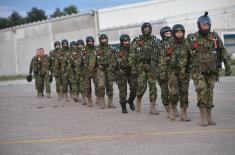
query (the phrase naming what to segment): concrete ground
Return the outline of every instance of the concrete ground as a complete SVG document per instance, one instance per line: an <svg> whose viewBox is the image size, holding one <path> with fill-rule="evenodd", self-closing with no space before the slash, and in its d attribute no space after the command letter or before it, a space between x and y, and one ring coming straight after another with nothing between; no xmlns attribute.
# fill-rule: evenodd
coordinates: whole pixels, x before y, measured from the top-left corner
<svg viewBox="0 0 235 155"><path fill-rule="evenodd" d="M0 155L55 155L59 154L68 155L154 155L168 155L172 154L177 155L235 155L235 77L222 77L216 86L214 98L215 106L213 113L214 118L217 122L216 126L200 127L200 121L199 112L196 106L196 96L192 80L190 83L190 101L189 112L190 122L182 122L178 119L173 122L166 118L166 113L161 103L160 95L158 95L157 104L160 112L160 116L154 116L148 115L148 109L149 103L147 94L144 96L141 113L132 112L130 109L128 114L121 114L118 102L118 90L115 83L115 93L114 102L118 107L115 109L107 109L101 110L97 105L91 108L72 101L66 104L63 100L57 101L54 84L52 87L52 98L37 98L35 95L34 84L29 84L24 81L10 81L0 82Z"/></svg>

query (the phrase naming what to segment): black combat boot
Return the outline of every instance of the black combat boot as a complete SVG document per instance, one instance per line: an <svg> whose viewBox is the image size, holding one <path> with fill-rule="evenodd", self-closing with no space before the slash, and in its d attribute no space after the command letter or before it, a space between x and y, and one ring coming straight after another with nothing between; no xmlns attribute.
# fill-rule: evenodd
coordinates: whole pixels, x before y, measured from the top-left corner
<svg viewBox="0 0 235 155"><path fill-rule="evenodd" d="M121 102L120 105L121 103L122 113L128 113L127 109L126 108L126 102Z"/></svg>
<svg viewBox="0 0 235 155"><path fill-rule="evenodd" d="M135 111L135 106L132 99L129 99L128 102L131 110L134 111Z"/></svg>

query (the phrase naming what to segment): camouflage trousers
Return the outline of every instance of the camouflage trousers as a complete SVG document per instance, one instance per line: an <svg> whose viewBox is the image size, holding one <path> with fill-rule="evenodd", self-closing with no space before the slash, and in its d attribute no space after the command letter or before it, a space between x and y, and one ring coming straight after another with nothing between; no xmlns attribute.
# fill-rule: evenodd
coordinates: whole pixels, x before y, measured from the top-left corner
<svg viewBox="0 0 235 155"><path fill-rule="evenodd" d="M108 97L112 97L113 95L113 82L115 77L114 76L112 72L107 70L108 69L103 70L105 69L97 69L96 78L97 78L98 92L98 96L100 97L104 97L105 95L105 90Z"/></svg>
<svg viewBox="0 0 235 155"><path fill-rule="evenodd" d="M158 83L160 87L161 91L161 97L162 103L164 106L168 106L169 104L169 95L168 82L168 78L167 78L164 80L162 80L158 78Z"/></svg>
<svg viewBox="0 0 235 155"><path fill-rule="evenodd" d="M95 96L98 96L98 81L96 75L97 75L95 71L92 78L95 89Z"/></svg>
<svg viewBox="0 0 235 155"><path fill-rule="evenodd" d="M129 100L134 101L134 100L136 96L137 85L137 81L136 77L132 76L130 73L130 71L118 71L118 83L119 93L120 103L122 103L126 102L127 94L127 82L129 85L130 92L129 96Z"/></svg>
<svg viewBox="0 0 235 155"><path fill-rule="evenodd" d="M92 94L91 96L92 92L92 89L91 82L93 78L93 83L95 87L95 96L99 95L98 94L97 91L98 93L97 81L95 75L96 74L90 75L85 73L89 73L87 72L83 73L85 74L84 77L84 87L85 91L83 92L85 92L85 96L89 98L91 98Z"/></svg>
<svg viewBox="0 0 235 155"><path fill-rule="evenodd" d="M186 107L188 107L189 102L188 99L188 92L190 79L190 75L187 73L184 75L178 73L180 72L176 71L170 71L169 74L169 79L168 83L169 91L169 103L173 105L176 105L179 100L180 102L180 106L181 108Z"/></svg>
<svg viewBox="0 0 235 155"><path fill-rule="evenodd" d="M144 94L147 88L147 83L149 86L149 94L150 102L155 102L157 98L157 89L156 84L157 78L156 80L156 75L155 73L150 71L151 70L140 70L138 71L137 84L137 94L135 95L140 96L142 97Z"/></svg>
<svg viewBox="0 0 235 155"><path fill-rule="evenodd" d="M74 89L76 86L76 80L74 75L70 74L69 75L63 76L62 77L62 92L64 93L68 93L68 89L69 91L70 95L72 93L74 93Z"/></svg>
<svg viewBox="0 0 235 155"><path fill-rule="evenodd" d="M60 74L56 76L54 76L56 84L56 92L58 93L62 92L62 75Z"/></svg>
<svg viewBox="0 0 235 155"><path fill-rule="evenodd" d="M204 75L196 72L192 72L192 78L194 82L194 85L196 89L197 97L197 106L200 108L212 108L214 107L213 100L213 91L216 80L216 76L215 74L209 75Z"/></svg>
<svg viewBox="0 0 235 155"><path fill-rule="evenodd" d="M77 95L80 96L78 95L85 96L85 81L84 83L85 79L85 75L83 74L78 73L80 74L76 76L74 82L72 86L73 94L75 95Z"/></svg>
<svg viewBox="0 0 235 155"><path fill-rule="evenodd" d="M35 86L37 91L41 93L42 93L44 89L44 84L46 88L46 92L49 93L51 92L50 84L50 80L49 80L50 78L49 73L46 73L42 75L34 75L35 79Z"/></svg>

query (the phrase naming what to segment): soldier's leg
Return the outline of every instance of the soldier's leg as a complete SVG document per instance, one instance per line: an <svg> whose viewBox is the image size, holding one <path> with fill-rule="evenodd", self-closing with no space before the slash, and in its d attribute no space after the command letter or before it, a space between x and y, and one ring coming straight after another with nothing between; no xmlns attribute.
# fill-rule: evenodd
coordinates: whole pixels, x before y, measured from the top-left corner
<svg viewBox="0 0 235 155"><path fill-rule="evenodd" d="M208 125L215 125L216 123L212 118L212 116L211 111L214 106L213 101L213 91L216 80L216 76L214 75L210 75L206 77L208 92L207 91L208 96L207 94L208 97L206 109L207 109L207 117Z"/></svg>
<svg viewBox="0 0 235 155"><path fill-rule="evenodd" d="M50 77L49 73L44 76L44 81L46 89L47 94L47 98L51 98L51 94L50 81Z"/></svg>
<svg viewBox="0 0 235 155"><path fill-rule="evenodd" d="M197 106L199 107L200 111L201 122L201 126L207 126L208 124L207 118L206 115L207 99L208 101L207 93L208 95L207 90L208 92L207 87L206 81L204 75L198 73L196 74L192 74L192 78L194 82L194 85L196 89L197 97Z"/></svg>
<svg viewBox="0 0 235 155"><path fill-rule="evenodd" d="M105 79L106 81L105 76L105 74L103 70L99 69L97 71L97 77L96 75L97 79L98 93L98 101L101 108L102 109L106 108L105 107Z"/></svg>
<svg viewBox="0 0 235 155"><path fill-rule="evenodd" d="M72 80L70 79L68 79L68 87L70 98L71 99L73 99L73 95L72 84Z"/></svg>
<svg viewBox="0 0 235 155"><path fill-rule="evenodd" d="M135 110L134 101L136 96L137 86L137 78L134 76L127 74L127 79L129 86L130 92L128 102L130 106L130 108L133 112Z"/></svg>
<svg viewBox="0 0 235 155"><path fill-rule="evenodd" d="M162 103L164 106L167 112L167 116L169 119L170 115L169 102L169 94L168 85L168 81L166 80L160 80L159 78L158 83L159 84L161 91L161 97Z"/></svg>
<svg viewBox="0 0 235 155"><path fill-rule="evenodd" d="M56 86L56 91L58 95L58 99L61 100L62 95L61 94L62 90L61 89L61 80L60 76L56 76L55 78Z"/></svg>
<svg viewBox="0 0 235 155"><path fill-rule="evenodd" d="M98 71L94 72L93 77L92 77L95 91L96 101L95 101L98 106L98 84L96 74L97 76L97 72Z"/></svg>
<svg viewBox="0 0 235 155"><path fill-rule="evenodd" d="M62 76L62 90L65 101L66 102L70 101L69 100L68 97L68 81L66 77Z"/></svg>
<svg viewBox="0 0 235 155"><path fill-rule="evenodd" d="M82 101L82 105L87 105L85 97L85 75L83 72L82 75L80 79L80 92Z"/></svg>
<svg viewBox="0 0 235 155"><path fill-rule="evenodd" d="M106 78L105 85L106 89L106 93L108 97L108 101L107 108L116 108L116 107L113 103L113 81L114 77L108 72L105 74Z"/></svg>
<svg viewBox="0 0 235 155"><path fill-rule="evenodd" d="M136 108L136 112L140 112L141 110L141 101L142 97L144 94L147 88L147 75L145 71L139 71L139 74L137 78L137 88L136 97L137 95L136 106L135 104Z"/></svg>
<svg viewBox="0 0 235 155"><path fill-rule="evenodd" d="M92 107L93 106L92 99L91 100L92 95L90 94L92 94L91 83L91 76L89 75L87 75L85 79L85 94L87 101L88 107Z"/></svg>
<svg viewBox="0 0 235 155"><path fill-rule="evenodd" d="M71 90L72 95L69 96L72 97L72 99L76 102L78 102L78 92L77 81L75 75L71 75L69 78L70 88L71 86L70 90L71 88L70 92Z"/></svg>
<svg viewBox="0 0 235 155"><path fill-rule="evenodd" d="M38 75L33 76L35 77L35 87L37 91L38 96L37 94L38 97L42 97L42 89L40 85L41 85L40 81L41 83L40 78L40 76Z"/></svg>
<svg viewBox="0 0 235 155"><path fill-rule="evenodd" d="M170 72L169 75L168 87L169 89L169 95L170 111L170 118L171 120L175 120L176 116L176 113L177 103L179 99L179 79L177 75L173 72Z"/></svg>
<svg viewBox="0 0 235 155"><path fill-rule="evenodd" d="M150 101L149 114L154 115L158 115L159 113L156 109L156 105L155 107L156 103L157 95L156 78L156 75L154 73L150 72L148 72L147 75L147 79L149 87L149 97Z"/></svg>
<svg viewBox="0 0 235 155"><path fill-rule="evenodd" d="M190 75L188 74L189 75L184 76L186 77L180 76L179 83L180 99L181 115L181 120L184 121L190 121L190 120L187 116L187 110L189 102L188 99L188 91L189 87Z"/></svg>
<svg viewBox="0 0 235 155"><path fill-rule="evenodd" d="M119 96L120 102L119 100L122 109L122 113L127 113L126 105L127 89L127 79L125 75L122 75L118 76L118 84L119 92Z"/></svg>

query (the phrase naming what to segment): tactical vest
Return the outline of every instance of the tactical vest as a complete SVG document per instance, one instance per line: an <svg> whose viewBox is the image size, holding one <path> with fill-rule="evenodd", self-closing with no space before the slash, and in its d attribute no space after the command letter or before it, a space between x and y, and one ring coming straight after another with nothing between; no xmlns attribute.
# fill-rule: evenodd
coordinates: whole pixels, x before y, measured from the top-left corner
<svg viewBox="0 0 235 155"><path fill-rule="evenodd" d="M117 59L117 64L118 70L122 70L129 69L129 64L128 60L130 51L130 48L128 48L120 46L120 47L117 51L116 55Z"/></svg>
<svg viewBox="0 0 235 155"><path fill-rule="evenodd" d="M185 39L183 39L182 42L178 43L175 41L174 41L170 44L170 48L169 46L168 49L172 49L171 54L171 56L169 56L168 65L169 65L171 69L176 69L180 70L181 66L181 56L182 52L184 52L188 50L187 40Z"/></svg>
<svg viewBox="0 0 235 155"><path fill-rule="evenodd" d="M156 49L156 38L153 36L148 37L150 38L145 38L141 35L140 34L139 38L136 39L136 45L135 50L137 53L137 59L139 63L147 64L150 65L151 63L151 61L155 61L156 55L154 54L156 54L154 50Z"/></svg>
<svg viewBox="0 0 235 155"><path fill-rule="evenodd" d="M192 65L197 67L202 74L210 74L218 72L217 68L218 52L218 37L216 33L215 32L211 32L207 38L205 37L200 36L199 33L192 34L190 37L191 42L191 49L192 47L191 53L192 61Z"/></svg>
<svg viewBox="0 0 235 155"><path fill-rule="evenodd" d="M113 54L114 54L113 50L110 45L104 47L102 46L98 46L97 49L96 58L96 62L98 67L106 69L107 68L108 68L111 63Z"/></svg>

